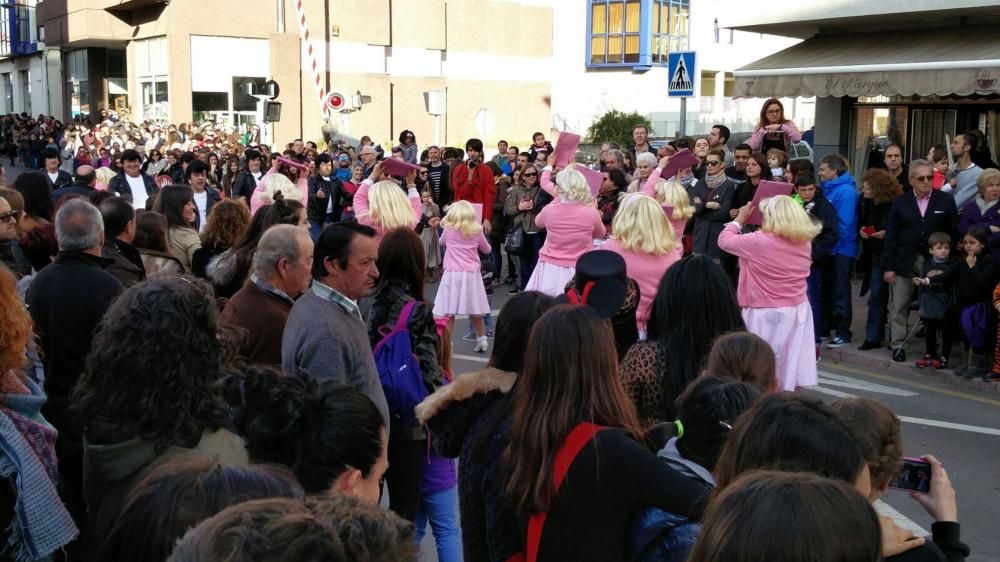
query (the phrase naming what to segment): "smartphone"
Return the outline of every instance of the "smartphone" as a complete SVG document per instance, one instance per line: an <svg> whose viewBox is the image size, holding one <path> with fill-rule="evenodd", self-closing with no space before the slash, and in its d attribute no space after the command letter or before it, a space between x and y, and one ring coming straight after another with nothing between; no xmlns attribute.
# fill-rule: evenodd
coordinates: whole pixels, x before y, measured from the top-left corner
<svg viewBox="0 0 1000 562"><path fill-rule="evenodd" d="M899 475L889 484L889 488L927 494L930 490L932 472L930 463L921 458L909 457L904 457L902 463L902 469Z"/></svg>

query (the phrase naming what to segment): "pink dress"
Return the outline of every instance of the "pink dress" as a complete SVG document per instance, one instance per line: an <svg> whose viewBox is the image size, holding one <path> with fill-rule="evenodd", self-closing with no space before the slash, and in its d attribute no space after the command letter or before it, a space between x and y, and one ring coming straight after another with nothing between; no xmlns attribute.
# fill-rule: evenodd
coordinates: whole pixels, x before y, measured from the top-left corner
<svg viewBox="0 0 1000 562"><path fill-rule="evenodd" d="M484 283L480 271L480 254L490 254L491 246L482 232L468 238L455 229L446 227L440 239L441 245L445 246L444 270L435 299L433 314L439 317L462 315L479 316L489 314L491 310L487 297Z"/></svg>

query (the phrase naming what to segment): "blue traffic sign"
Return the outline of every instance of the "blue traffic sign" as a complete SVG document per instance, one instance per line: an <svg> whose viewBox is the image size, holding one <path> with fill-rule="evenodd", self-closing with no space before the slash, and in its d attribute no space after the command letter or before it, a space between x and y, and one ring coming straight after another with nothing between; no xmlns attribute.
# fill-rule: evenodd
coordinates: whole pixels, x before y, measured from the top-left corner
<svg viewBox="0 0 1000 562"><path fill-rule="evenodd" d="M695 95L696 55L695 51L685 51L683 52L672 52L668 53L668 97L692 97Z"/></svg>

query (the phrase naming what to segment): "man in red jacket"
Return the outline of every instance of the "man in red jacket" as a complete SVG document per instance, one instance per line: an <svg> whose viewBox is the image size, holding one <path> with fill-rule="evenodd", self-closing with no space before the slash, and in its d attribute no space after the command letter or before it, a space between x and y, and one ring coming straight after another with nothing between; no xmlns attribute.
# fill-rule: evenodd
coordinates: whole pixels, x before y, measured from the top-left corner
<svg viewBox="0 0 1000 562"><path fill-rule="evenodd" d="M452 185L455 200L464 200L469 202L482 204L484 234L488 236L491 230L492 209L496 195L496 185L491 170L483 164L483 144L480 139L472 138L467 141L466 146L467 161L458 165L452 172Z"/></svg>

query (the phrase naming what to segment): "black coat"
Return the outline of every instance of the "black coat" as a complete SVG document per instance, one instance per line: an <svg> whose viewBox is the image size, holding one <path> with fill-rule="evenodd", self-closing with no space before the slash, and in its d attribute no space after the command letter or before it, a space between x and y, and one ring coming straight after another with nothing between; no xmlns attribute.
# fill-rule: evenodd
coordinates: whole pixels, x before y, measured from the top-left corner
<svg viewBox="0 0 1000 562"><path fill-rule="evenodd" d="M206 220L209 217L214 205L222 200L220 192L216 189L214 187L206 186L206 193L207 193L205 214ZM200 214L196 209L195 218L195 229L199 231L201 230Z"/></svg>
<svg viewBox="0 0 1000 562"><path fill-rule="evenodd" d="M698 180L692 187L690 193L695 211L693 217L693 253L705 255L712 258L721 258L728 255L718 247L718 238L722 231L725 224L731 221L730 212L735 191L733 183L727 179L715 190L710 190L708 184L703 180ZM714 210L707 208L705 204L711 201L719 202L720 207ZM696 198L702 202L695 203Z"/></svg>
<svg viewBox="0 0 1000 562"><path fill-rule="evenodd" d="M232 198L243 197L249 208L251 197L257 186L257 181L248 169L243 169L234 179L231 189L232 189Z"/></svg>
<svg viewBox="0 0 1000 562"><path fill-rule="evenodd" d="M123 172L112 178L108 185L108 191L115 193L132 203L133 199L133 193ZM146 173L139 173L142 178L148 197L147 201L151 203L158 193L159 188L154 179Z"/></svg>
<svg viewBox="0 0 1000 562"><path fill-rule="evenodd" d="M122 283L104 269L114 261L77 251L59 253L53 263L39 272L28 290L26 302L40 340L45 374L44 388L48 396L46 407L49 411L65 412L69 396L83 370L85 359L90 350L94 331L107 309L123 290Z"/></svg>
<svg viewBox="0 0 1000 562"><path fill-rule="evenodd" d="M52 181L47 171L43 170L53 190L69 186L69 185L73 184L73 179L72 175L65 171L60 169L57 174L56 180Z"/></svg>
<svg viewBox="0 0 1000 562"><path fill-rule="evenodd" d="M816 262L829 256L838 240L838 215L831 203L821 194L817 193L813 200L804 204L804 208L810 216L822 224L822 230L812 242L812 261Z"/></svg>
<svg viewBox="0 0 1000 562"><path fill-rule="evenodd" d="M886 234L881 259L883 271L910 277L915 274L914 265L919 255L928 256L927 242L930 235L935 232L944 232L950 234L954 243L958 214L954 199L950 194L932 190L925 215L921 217L916 199L912 192L901 195L892 202L886 222Z"/></svg>
<svg viewBox="0 0 1000 562"><path fill-rule="evenodd" d="M308 220L316 224L324 224L330 200L333 196L333 203L332 208L333 222L339 222L345 206L350 206L353 196L347 193L342 181L334 175L325 180L317 174L308 179L308 199L307 216ZM317 194L321 188L324 193L324 197L320 198Z"/></svg>

